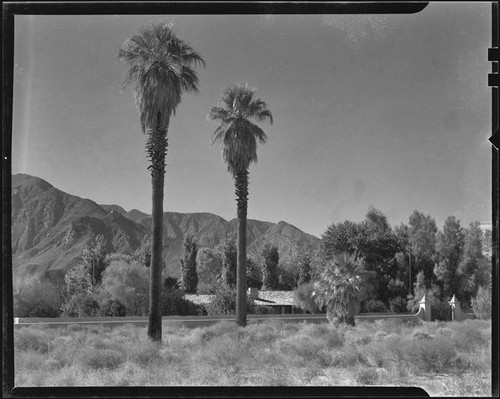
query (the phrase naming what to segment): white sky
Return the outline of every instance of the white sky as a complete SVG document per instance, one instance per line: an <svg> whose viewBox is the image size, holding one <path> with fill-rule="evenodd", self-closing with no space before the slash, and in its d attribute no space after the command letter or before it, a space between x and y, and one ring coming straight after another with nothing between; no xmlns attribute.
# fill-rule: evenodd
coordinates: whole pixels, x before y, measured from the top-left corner
<svg viewBox="0 0 500 399"><path fill-rule="evenodd" d="M347 220L361 221L371 204L388 216L390 224L406 223L414 208L435 217L440 227L448 215L456 215L464 226L475 220L491 220L491 146L487 140L491 127L491 97L486 78L491 69L486 55L491 39L491 3L431 3L421 13L406 15L261 15L135 16L15 16L15 60L13 146L13 173L28 173L42 178L61 190L105 204L115 203L130 211L133 207L149 214L151 207L151 189L142 135L132 93L120 87L127 67L115 58L122 43L142 26L158 20L173 21L178 36L202 54L208 67L199 71L200 95L186 95L170 123L164 210L180 212L212 212L230 220L236 216L233 181L221 159L221 147L209 143L216 126L205 118L228 85L244 81L257 88L257 96L267 102L276 123L262 126L268 135L268 143L258 148L259 163L250 167L249 218L276 222L284 220L318 237L330 223Z"/></svg>

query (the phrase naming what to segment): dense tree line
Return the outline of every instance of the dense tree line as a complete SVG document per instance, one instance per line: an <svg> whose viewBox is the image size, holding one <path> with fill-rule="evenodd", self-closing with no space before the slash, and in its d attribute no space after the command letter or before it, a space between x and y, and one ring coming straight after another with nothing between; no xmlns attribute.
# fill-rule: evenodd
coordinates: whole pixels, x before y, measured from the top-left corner
<svg viewBox="0 0 500 399"><path fill-rule="evenodd" d="M355 268L361 261L367 273L366 278L369 289L361 305L364 312L390 310L400 312L404 310L415 311L423 295L432 302L433 306L437 312L448 309L447 303L453 295L457 296L465 308L469 308L480 290L483 298L488 297L484 293L491 292L491 262L485 254L484 244L485 238L478 222L472 223L467 227L462 227L459 220L453 216L447 218L442 229L438 229L435 219L416 210L410 215L408 223L391 228L384 214L371 206L363 222L357 223L346 221L330 225L323 234L319 251L315 259L315 267L320 271L330 262L343 254L351 255L355 261L350 262Z"/></svg>
<svg viewBox="0 0 500 399"><path fill-rule="evenodd" d="M291 259L281 259L277 247L269 243L264 245L260 253L247 258L246 271L247 287L256 287L263 290L294 290L297 304L310 313L326 311L329 317L351 322L350 316L333 303L345 303L354 310L351 300L357 301L361 312L391 311L398 312L415 311L423 295L432 302L435 314L448 308L446 304L454 293L464 306L483 312L491 307L491 262L486 254L488 235L483 233L477 221L464 228L456 217L449 216L440 230L432 217L415 210L410 216L407 224L391 227L383 213L371 207L362 222L345 221L331 224L322 235L319 249L315 252L298 253ZM15 308L18 316L94 316L147 315L149 303L149 273L151 242L147 236L133 255L105 254L105 238L97 235L82 251L81 262L66 273L62 291L51 281L31 279L15 284ZM234 239L228 238L215 248L199 247L194 236L185 236L180 281L164 275L161 302L162 314L227 314L236 312L237 245ZM184 299L185 293L216 294L216 299L210 309L202 309ZM247 297L247 311L252 311L251 302ZM353 276L364 276L358 282ZM346 282L354 282L350 288Z"/></svg>

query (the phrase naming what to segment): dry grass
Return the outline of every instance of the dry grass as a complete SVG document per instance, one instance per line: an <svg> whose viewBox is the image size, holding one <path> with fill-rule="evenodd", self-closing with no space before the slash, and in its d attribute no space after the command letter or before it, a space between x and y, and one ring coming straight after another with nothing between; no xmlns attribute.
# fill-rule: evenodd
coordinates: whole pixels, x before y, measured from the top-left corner
<svg viewBox="0 0 500 399"><path fill-rule="evenodd" d="M328 324L303 324L271 320L241 328L230 322L221 322L205 328L188 329L178 325L169 325L164 328L163 345L158 345L147 340L146 329L130 325L113 328L69 326L65 329L21 328L15 331L16 386L276 386L378 385L421 386L432 396L491 396L491 323L483 320L467 320L463 322L440 322L409 324L392 320L382 320L374 322L359 322L356 327L338 327Z"/></svg>

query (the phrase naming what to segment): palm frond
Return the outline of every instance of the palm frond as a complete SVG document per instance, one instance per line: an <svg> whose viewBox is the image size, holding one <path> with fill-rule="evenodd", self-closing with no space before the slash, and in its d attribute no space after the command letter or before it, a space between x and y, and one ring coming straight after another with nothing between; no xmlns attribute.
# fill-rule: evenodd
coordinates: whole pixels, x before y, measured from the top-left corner
<svg viewBox="0 0 500 399"><path fill-rule="evenodd" d="M255 89L250 88L248 84L236 84L225 89L220 99L218 106L211 108L206 118L219 124L213 135L212 143L217 141L222 142L223 146L222 156L230 172L234 174L247 169L251 163L257 162L257 141L263 145L266 141L267 137L263 130L248 119L255 118L260 121L269 120L272 124L272 116L265 103L260 99L254 99L254 95Z"/></svg>
<svg viewBox="0 0 500 399"><path fill-rule="evenodd" d="M133 36L124 42L118 53L118 58L127 63L128 69L123 85L128 86L132 84L137 107L140 114L141 127L144 133L149 129L158 127L164 129L168 123L171 114L175 113L176 107L180 104L183 92L198 92L198 75L191 67L200 65L205 66L205 62L199 54L175 35L172 24L156 23L140 30L140 34Z"/></svg>

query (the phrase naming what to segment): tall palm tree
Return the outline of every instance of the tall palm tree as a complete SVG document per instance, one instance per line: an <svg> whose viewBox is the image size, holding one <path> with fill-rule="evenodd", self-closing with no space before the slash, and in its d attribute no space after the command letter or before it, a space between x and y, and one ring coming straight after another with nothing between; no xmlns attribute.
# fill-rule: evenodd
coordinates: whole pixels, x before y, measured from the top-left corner
<svg viewBox="0 0 500 399"><path fill-rule="evenodd" d="M252 162L257 162L257 141L263 144L266 140L266 135L263 130L249 120L253 119L260 121L268 120L272 125L273 121L272 115L264 101L254 98L255 89L251 88L246 84L238 84L227 88L222 95L218 106L212 108L209 113L208 118L220 124L214 132L213 142L222 142L223 146L222 157L234 179L237 208L238 227L237 232L237 280L236 321L239 326L246 326L246 231L248 188L248 168Z"/></svg>
<svg viewBox="0 0 500 399"><path fill-rule="evenodd" d="M152 190L152 237L150 275L150 299L148 335L153 341L161 341L161 310L160 306L163 238L163 202L165 159L168 146L167 134L171 115L174 114L184 92L198 92L198 77L193 68L199 65L205 66L205 62L200 55L174 34L172 24L157 23L142 29L140 34L133 36L124 42L118 53L119 59L125 61L128 67L128 72L123 86L132 85L137 108L139 112L142 131L148 136L146 150L150 163L147 169L151 172Z"/></svg>
<svg viewBox="0 0 500 399"><path fill-rule="evenodd" d="M355 326L354 316L359 313L361 301L366 298L370 288L368 284L368 274L363 266L363 262L356 258L354 254L342 253L334 256L332 260L328 263L315 284L315 290L314 295L316 303L321 307L326 307L327 313L327 318L331 321L337 320L338 322Z"/></svg>

